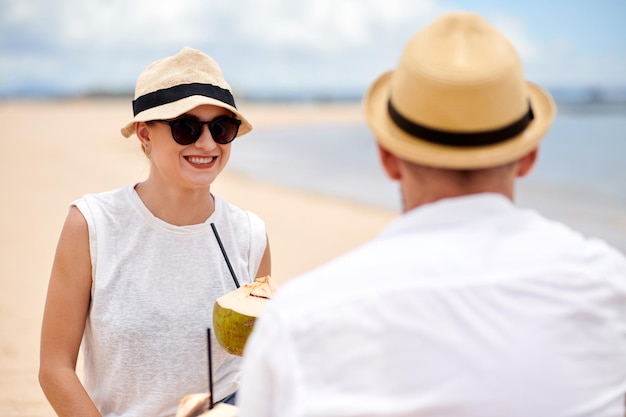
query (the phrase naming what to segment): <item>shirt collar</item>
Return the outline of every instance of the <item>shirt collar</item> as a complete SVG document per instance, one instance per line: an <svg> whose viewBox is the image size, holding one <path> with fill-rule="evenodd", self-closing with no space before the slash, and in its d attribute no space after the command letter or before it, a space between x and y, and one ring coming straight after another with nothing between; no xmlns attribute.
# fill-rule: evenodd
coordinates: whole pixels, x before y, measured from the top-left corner
<svg viewBox="0 0 626 417"><path fill-rule="evenodd" d="M503 195L496 193L481 193L443 199L417 207L405 213L391 223L382 231L381 236L391 236L421 229L460 223L466 224L475 220L510 212L515 208L513 202Z"/></svg>

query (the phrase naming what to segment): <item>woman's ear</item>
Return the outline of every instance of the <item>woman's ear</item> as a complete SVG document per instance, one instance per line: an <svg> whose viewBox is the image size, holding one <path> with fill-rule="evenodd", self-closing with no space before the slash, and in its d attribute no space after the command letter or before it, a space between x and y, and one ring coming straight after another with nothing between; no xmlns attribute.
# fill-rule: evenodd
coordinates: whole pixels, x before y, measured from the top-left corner
<svg viewBox="0 0 626 417"><path fill-rule="evenodd" d="M135 131L136 135L140 141L145 153L149 154L151 145L150 131L146 122L135 122Z"/></svg>
<svg viewBox="0 0 626 417"><path fill-rule="evenodd" d="M538 157L538 148L535 149L521 158L518 162L516 176L521 178L529 174L536 162Z"/></svg>
<svg viewBox="0 0 626 417"><path fill-rule="evenodd" d="M377 145L380 161L388 177L393 180L398 180L402 177L401 172L399 159L393 154L381 146L377 142Z"/></svg>

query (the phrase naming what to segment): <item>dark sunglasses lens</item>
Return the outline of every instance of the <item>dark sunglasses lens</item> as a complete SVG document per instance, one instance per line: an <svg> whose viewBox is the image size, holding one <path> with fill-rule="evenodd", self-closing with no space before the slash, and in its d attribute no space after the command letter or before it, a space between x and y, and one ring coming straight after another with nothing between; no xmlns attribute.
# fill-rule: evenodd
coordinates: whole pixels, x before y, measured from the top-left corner
<svg viewBox="0 0 626 417"><path fill-rule="evenodd" d="M174 120L170 125L173 138L178 143L182 145L188 145L193 143L200 137L202 129L202 125L199 121L192 119L183 119Z"/></svg>
<svg viewBox="0 0 626 417"><path fill-rule="evenodd" d="M225 144L229 143L234 140L237 135L240 123L240 121L231 117L226 116L222 116L213 120L209 125L210 131L214 141L219 144Z"/></svg>

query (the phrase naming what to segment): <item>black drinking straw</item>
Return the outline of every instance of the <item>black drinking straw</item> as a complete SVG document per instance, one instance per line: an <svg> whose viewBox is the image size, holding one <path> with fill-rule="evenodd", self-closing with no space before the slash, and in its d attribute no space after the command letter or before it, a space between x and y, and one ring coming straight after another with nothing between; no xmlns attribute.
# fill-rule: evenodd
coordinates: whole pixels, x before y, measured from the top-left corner
<svg viewBox="0 0 626 417"><path fill-rule="evenodd" d="M211 346L211 329L207 327L207 340L208 362L208 370L209 392L209 410L213 408L213 388L212 369Z"/></svg>
<svg viewBox="0 0 626 417"><path fill-rule="evenodd" d="M224 258L229 269L231 275L237 288L241 287L240 286L230 262L225 250L218 233L214 223L211 223L211 226L218 243Z"/></svg>

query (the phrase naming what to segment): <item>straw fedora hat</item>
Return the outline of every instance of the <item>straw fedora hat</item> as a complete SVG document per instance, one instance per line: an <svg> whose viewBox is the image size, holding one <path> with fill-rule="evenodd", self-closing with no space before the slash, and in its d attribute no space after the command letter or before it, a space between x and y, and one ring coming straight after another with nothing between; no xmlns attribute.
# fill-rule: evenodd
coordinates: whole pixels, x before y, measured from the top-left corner
<svg viewBox="0 0 626 417"><path fill-rule="evenodd" d="M414 35L406 45L396 69L380 76L370 87L363 100L367 121L381 146L402 159L427 166L454 169L475 169L493 167L511 162L523 156L535 148L549 129L556 112L555 104L547 92L524 79L521 62L513 46L504 36L479 15L465 12L455 12L444 15Z"/></svg>
<svg viewBox="0 0 626 417"><path fill-rule="evenodd" d="M135 133L135 122L163 119L172 119L200 105L209 104L227 109L234 113L242 122L237 136L242 136L252 130L252 126L244 116L237 110L230 86L225 80L217 63L211 58L200 51L186 46L177 54L154 62L146 67L137 79L133 104L134 118L121 129L122 136L128 137Z"/></svg>

